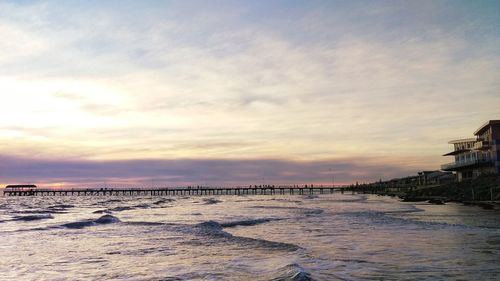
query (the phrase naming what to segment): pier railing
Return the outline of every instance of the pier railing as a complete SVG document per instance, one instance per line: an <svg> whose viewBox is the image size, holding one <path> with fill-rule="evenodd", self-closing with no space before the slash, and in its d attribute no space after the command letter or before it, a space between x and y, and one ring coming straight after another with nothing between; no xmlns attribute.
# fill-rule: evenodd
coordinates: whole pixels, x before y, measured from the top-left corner
<svg viewBox="0 0 500 281"><path fill-rule="evenodd" d="M3 192L4 196L147 196L151 196L204 195L274 195L281 194L279 195L291 194L289 195L318 194L340 192L347 190L346 187L332 186L322 186L318 187L308 186L301 187L285 186L258 186L256 187L186 187L164 188L82 188L62 189L58 188L50 189L47 188L43 189L9 190L5 189Z"/></svg>

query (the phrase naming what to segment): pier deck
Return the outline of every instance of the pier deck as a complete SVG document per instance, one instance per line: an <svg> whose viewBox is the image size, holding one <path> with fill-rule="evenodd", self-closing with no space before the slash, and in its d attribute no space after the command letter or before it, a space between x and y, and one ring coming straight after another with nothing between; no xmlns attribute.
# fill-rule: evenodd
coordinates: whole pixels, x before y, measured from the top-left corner
<svg viewBox="0 0 500 281"><path fill-rule="evenodd" d="M292 195L319 194L339 192L344 192L345 188L337 187L251 187L240 187L224 188L220 187L206 188L190 188L185 187L181 188L118 188L108 189L104 188L96 189L42 189L20 190L3 190L4 196L140 196L144 195L155 196L174 196L197 195L283 195L288 194Z"/></svg>

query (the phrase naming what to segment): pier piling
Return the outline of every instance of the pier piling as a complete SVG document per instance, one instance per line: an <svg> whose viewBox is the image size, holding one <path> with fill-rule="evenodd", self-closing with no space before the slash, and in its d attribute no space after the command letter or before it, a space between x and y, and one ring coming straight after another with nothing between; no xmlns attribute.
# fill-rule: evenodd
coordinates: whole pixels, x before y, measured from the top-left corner
<svg viewBox="0 0 500 281"><path fill-rule="evenodd" d="M122 188L106 189L102 188L98 189L40 189L18 190L3 190L4 196L139 196L143 195L158 196L175 196L196 195L200 196L221 195L234 195L238 196L245 195L296 195L294 194L303 195L307 192L309 194L323 194L328 193L332 194L338 191L344 193L344 188L334 187L303 187L281 186L280 187L266 186L256 187L243 187L223 188L219 187L199 188L194 189L189 187L163 188Z"/></svg>

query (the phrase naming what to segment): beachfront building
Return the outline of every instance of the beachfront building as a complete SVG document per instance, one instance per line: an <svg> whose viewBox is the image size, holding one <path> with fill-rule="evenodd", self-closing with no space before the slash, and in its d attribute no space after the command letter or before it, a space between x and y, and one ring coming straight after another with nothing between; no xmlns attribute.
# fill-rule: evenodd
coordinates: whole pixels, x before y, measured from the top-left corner
<svg viewBox="0 0 500 281"><path fill-rule="evenodd" d="M474 132L475 137L466 139L455 140L448 142L454 146L454 150L444 155L445 156L453 156L455 161L441 166L442 170L447 171L452 171L456 173L458 181L475 178L481 174L492 173L500 173L500 120L490 120L484 124Z"/></svg>
<svg viewBox="0 0 500 281"><path fill-rule="evenodd" d="M427 186L425 187L440 185L450 183L455 181L455 176L452 172L446 171L448 172L437 170L434 170L430 171L424 171L418 172L418 186Z"/></svg>

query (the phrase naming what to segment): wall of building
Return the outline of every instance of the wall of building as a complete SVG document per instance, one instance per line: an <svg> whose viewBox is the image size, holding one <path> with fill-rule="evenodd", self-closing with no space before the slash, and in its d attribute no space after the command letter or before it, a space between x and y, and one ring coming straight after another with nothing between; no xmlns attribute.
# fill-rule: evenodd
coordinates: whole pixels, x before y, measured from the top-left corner
<svg viewBox="0 0 500 281"><path fill-rule="evenodd" d="M492 155L494 159L496 169L497 173L500 173L500 139L494 139L492 142Z"/></svg>
<svg viewBox="0 0 500 281"><path fill-rule="evenodd" d="M474 176L474 171L471 169L467 169L463 170L457 171L457 179L459 182L465 180L472 179Z"/></svg>
<svg viewBox="0 0 500 281"><path fill-rule="evenodd" d="M500 125L495 125L490 127L490 134L491 150L492 156L495 163L495 169L497 173L500 173Z"/></svg>

